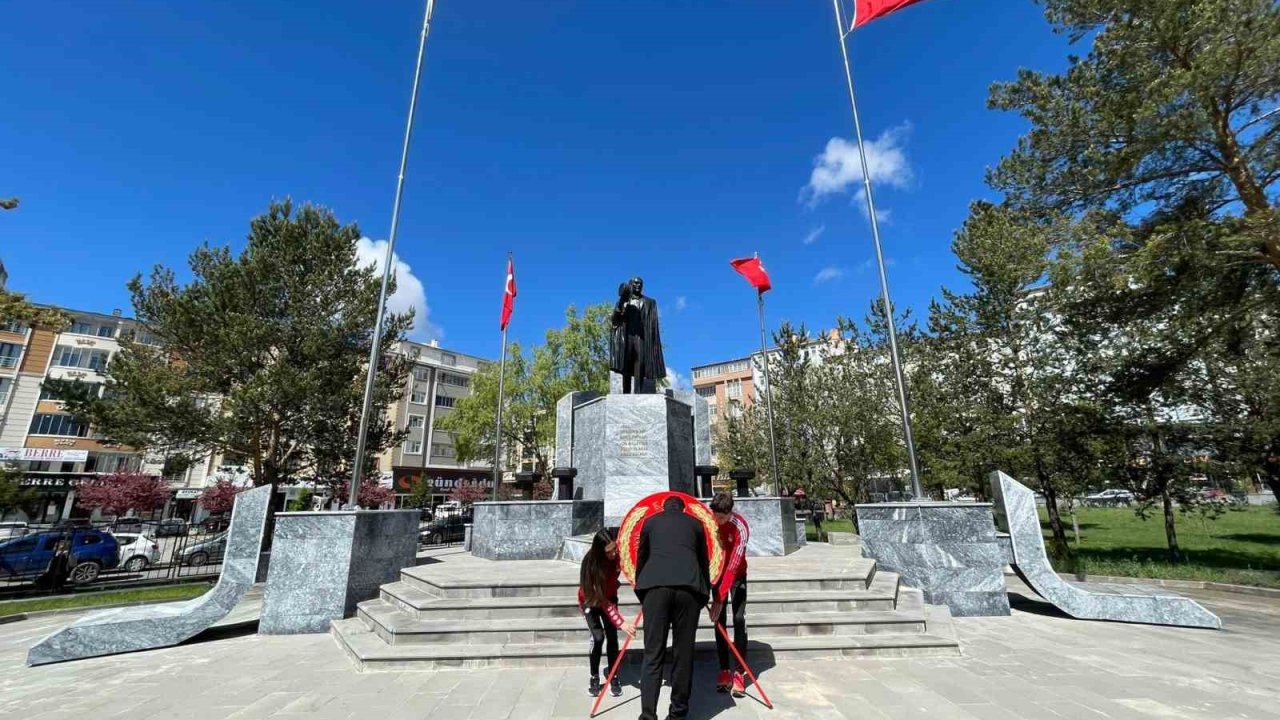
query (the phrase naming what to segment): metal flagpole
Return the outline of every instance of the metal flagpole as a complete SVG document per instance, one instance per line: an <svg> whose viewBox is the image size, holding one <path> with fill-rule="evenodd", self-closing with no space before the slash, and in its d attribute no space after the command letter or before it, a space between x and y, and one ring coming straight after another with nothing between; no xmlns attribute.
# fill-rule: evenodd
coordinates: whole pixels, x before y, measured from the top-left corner
<svg viewBox="0 0 1280 720"><path fill-rule="evenodd" d="M924 495L920 481L911 425L906 386L897 343L895 321L893 312L868 168L846 42L849 32L845 28L840 0L833 0L838 37L841 48L855 131L861 163L862 175L878 268L883 308L886 317L890 347L902 419L904 440L907 449L913 496L920 500Z"/></svg>
<svg viewBox="0 0 1280 720"><path fill-rule="evenodd" d="M773 416L772 407L772 388L769 367L769 359L767 354L763 292L758 290L758 302L761 337L761 351L764 368L766 387L765 399L769 428L772 468L775 497L781 497L780 490Z"/></svg>
<svg viewBox="0 0 1280 720"><path fill-rule="evenodd" d="M502 440L502 422L505 376L505 364L507 353L507 330L504 326L502 333L502 344L496 418L495 429L495 449L493 471L494 484L493 497L494 502L498 500L498 492L501 481L501 461L500 463Z"/></svg>
<svg viewBox="0 0 1280 720"><path fill-rule="evenodd" d="M358 493L363 474L368 424L372 408L373 393L379 360L379 349L383 326L388 287L393 265L402 196L425 51L435 0L426 0L410 103L407 118L398 175L380 293L368 365L349 499L350 507L358 507Z"/></svg>

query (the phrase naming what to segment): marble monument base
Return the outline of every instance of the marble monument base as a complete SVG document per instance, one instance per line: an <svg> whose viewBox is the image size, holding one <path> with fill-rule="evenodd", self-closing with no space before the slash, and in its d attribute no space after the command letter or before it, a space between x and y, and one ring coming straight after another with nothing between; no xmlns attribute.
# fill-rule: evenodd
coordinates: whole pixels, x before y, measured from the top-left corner
<svg viewBox="0 0 1280 720"><path fill-rule="evenodd" d="M532 501L482 502L473 504L474 516L471 531L471 552L474 556L492 560L544 560L557 558L566 538L593 534L604 526L603 512L604 502L597 500L577 500L569 501Z"/></svg>
<svg viewBox="0 0 1280 720"><path fill-rule="evenodd" d="M772 497L735 497L734 511L743 516L749 525L748 556L785 556L797 551L804 542L804 525L796 520L793 499Z"/></svg>
<svg viewBox="0 0 1280 720"><path fill-rule="evenodd" d="M923 590L926 603L948 606L954 616L987 616L1010 615L1010 610L1004 576L1005 552L997 537L991 503L921 502L858 504L856 508L863 555L874 559L886 570L900 574L903 584Z"/></svg>
<svg viewBox="0 0 1280 720"><path fill-rule="evenodd" d="M626 512L638 502L652 493L670 490L692 493L695 479L695 441L693 408L671 396L654 394L629 394L598 397L573 406L571 462L578 472L575 482L574 499L603 501L603 524L612 527L619 525Z"/></svg>
<svg viewBox="0 0 1280 720"><path fill-rule="evenodd" d="M397 581L403 568L412 566L416 561L420 510L367 510L320 512L286 512L277 514L270 565L259 627L259 634L272 635L328 632L331 622L354 614L357 603L378 596L380 585Z"/></svg>

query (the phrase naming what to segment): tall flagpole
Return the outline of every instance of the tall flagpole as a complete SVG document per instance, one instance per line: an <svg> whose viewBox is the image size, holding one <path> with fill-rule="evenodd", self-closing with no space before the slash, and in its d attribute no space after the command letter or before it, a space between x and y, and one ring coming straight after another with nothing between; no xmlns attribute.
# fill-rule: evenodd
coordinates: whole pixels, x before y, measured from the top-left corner
<svg viewBox="0 0 1280 720"><path fill-rule="evenodd" d="M494 483L493 500L497 502L501 479L502 416L503 412L503 404L505 397L505 365L507 354L507 326L504 322L502 329L500 371L495 427L493 475ZM513 280L509 273L504 288L504 303L506 294L512 290L511 284ZM512 268L510 252L508 268Z"/></svg>
<svg viewBox="0 0 1280 720"><path fill-rule="evenodd" d="M917 500L924 497L920 479L912 432L906 386L897 343L895 321L890 295L867 161L856 101L849 57L846 45L846 39L850 31L846 31L840 0L833 0L839 44L841 48L858 148L861 162L862 175L878 268L883 308L886 317L890 347L902 419L904 442L907 450L913 495Z"/></svg>
<svg viewBox="0 0 1280 720"><path fill-rule="evenodd" d="M769 367L770 363L767 351L764 312L764 291L758 290L758 303L761 337L761 353L764 370L766 385L765 399L769 429L772 470L775 497L781 497L778 470L774 424L774 418L772 408L772 387Z"/></svg>
<svg viewBox="0 0 1280 720"><path fill-rule="evenodd" d="M358 508L358 494L363 475L368 425L371 412L376 375L380 358L379 349L382 333L388 288L393 266L402 197L425 52L435 0L426 0L409 109L407 117L392 214L377 312L371 345L349 497L349 506ZM429 452L429 448L424 448L424 452Z"/></svg>
<svg viewBox="0 0 1280 720"><path fill-rule="evenodd" d="M495 448L493 472L494 483L493 500L498 501L498 491L501 481L501 461L503 400L505 396L504 388L505 380L505 364L507 353L507 331L505 327L502 331L502 349L500 365L500 374L495 429Z"/></svg>

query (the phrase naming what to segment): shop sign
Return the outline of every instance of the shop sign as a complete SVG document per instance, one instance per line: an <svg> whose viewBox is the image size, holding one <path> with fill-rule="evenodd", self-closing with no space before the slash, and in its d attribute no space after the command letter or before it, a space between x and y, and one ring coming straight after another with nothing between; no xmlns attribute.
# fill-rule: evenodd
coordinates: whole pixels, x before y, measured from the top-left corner
<svg viewBox="0 0 1280 720"><path fill-rule="evenodd" d="M19 482L19 486L40 490L69 490L81 485L98 482L97 476L93 475L26 475Z"/></svg>
<svg viewBox="0 0 1280 720"><path fill-rule="evenodd" d="M185 488L176 490L174 499L183 500L197 499L202 495L203 491L202 489L194 488Z"/></svg>
<svg viewBox="0 0 1280 720"><path fill-rule="evenodd" d="M426 478L435 492L450 492L465 483L476 483L491 490L493 486L492 474L488 471L454 472L447 472L435 471L428 469L426 473ZM394 489L401 493L410 493L417 484L421 470L415 469L397 469L395 476Z"/></svg>
<svg viewBox="0 0 1280 720"><path fill-rule="evenodd" d="M69 450L57 448L0 448L0 460L11 461L46 461L83 462L87 460L88 450Z"/></svg>

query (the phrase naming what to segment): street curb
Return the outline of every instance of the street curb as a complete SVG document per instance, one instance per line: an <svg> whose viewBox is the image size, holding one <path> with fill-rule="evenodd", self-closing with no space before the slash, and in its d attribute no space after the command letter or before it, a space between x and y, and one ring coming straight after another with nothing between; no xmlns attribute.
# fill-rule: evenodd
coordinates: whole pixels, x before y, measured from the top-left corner
<svg viewBox="0 0 1280 720"><path fill-rule="evenodd" d="M1152 578L1140 578L1121 576L1085 575L1083 579L1075 574L1069 573L1058 573L1059 577L1068 582L1093 582L1119 584L1149 585L1174 589L1206 590L1274 599L1280 599L1280 589L1222 583L1211 581L1183 580ZM1016 577L1016 573L1006 570L1005 577Z"/></svg>

